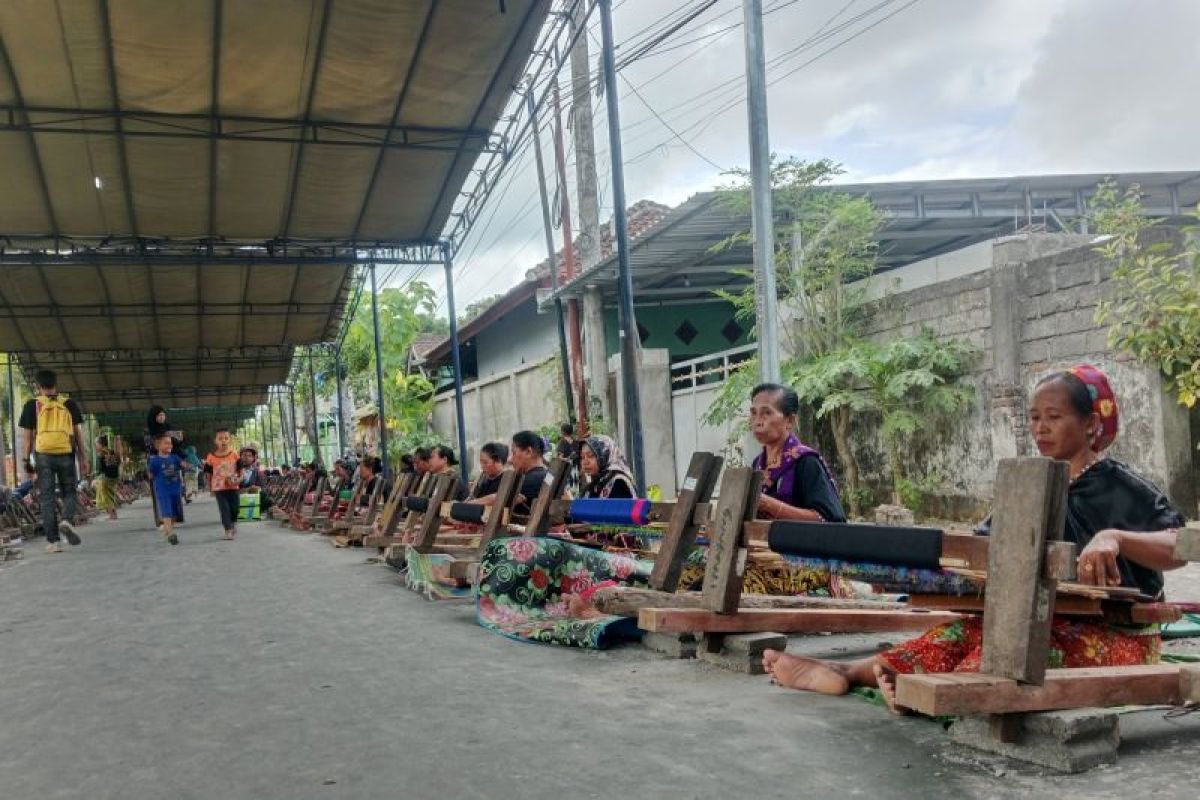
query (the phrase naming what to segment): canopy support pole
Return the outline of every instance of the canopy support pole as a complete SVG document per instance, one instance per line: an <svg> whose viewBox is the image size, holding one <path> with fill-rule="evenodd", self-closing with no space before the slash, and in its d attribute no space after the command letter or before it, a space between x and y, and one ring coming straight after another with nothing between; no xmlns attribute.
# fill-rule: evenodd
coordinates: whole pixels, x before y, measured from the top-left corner
<svg viewBox="0 0 1200 800"><path fill-rule="evenodd" d="M781 377L778 333L779 329L775 272L775 244L773 219L769 133L767 106L765 53L762 18L762 0L743 0L747 104L750 148L753 244L756 307L757 313L758 362L760 381L778 383Z"/></svg>
<svg viewBox="0 0 1200 800"><path fill-rule="evenodd" d="M461 476L463 481L469 480L470 471L466 448L465 419L463 393L461 358L455 303L453 281L453 260L449 243L443 243L442 247L446 286L455 397L455 406Z"/></svg>
<svg viewBox="0 0 1200 800"><path fill-rule="evenodd" d="M320 437L319 420L317 408L315 378L314 374L313 353L310 345L308 353L308 372L310 384L310 398L314 424L313 435L314 461L320 466L324 466L324 462L320 450Z"/></svg>
<svg viewBox="0 0 1200 800"><path fill-rule="evenodd" d="M384 393L384 374L382 362L382 352L378 302L378 292L376 272L376 265L372 261L370 268L372 303L372 316L377 394L376 402L377 406L377 416L379 427L379 448L385 479L389 474L387 451L387 432Z"/></svg>
<svg viewBox="0 0 1200 800"><path fill-rule="evenodd" d="M333 363L336 381L337 403L337 416L336 414L338 444L339 452L344 455L346 451L343 402L344 394L341 357L341 347L339 343L333 350ZM372 276L374 276L374 265L372 265Z"/></svg>
<svg viewBox="0 0 1200 800"><path fill-rule="evenodd" d="M290 416L290 436L293 456L298 461L300 460L298 448L298 439L297 424L295 404L295 391L293 386L288 386Z"/></svg>
<svg viewBox="0 0 1200 800"><path fill-rule="evenodd" d="M21 472L16 466L20 458L19 451L19 443L17 439L17 399L15 394L13 372L12 354L10 352L7 357L7 380L10 415L10 430L12 445L11 449L14 466L14 475L12 481L14 487L20 482Z"/></svg>
<svg viewBox="0 0 1200 800"><path fill-rule="evenodd" d="M554 299L561 371L568 420L574 429L576 421L571 378L571 364L568 351L562 300L558 295L558 265L551 218L550 204L546 187L546 178L532 86L529 86L525 96L527 110L531 121L532 141L535 155L537 179L542 211L544 231L552 289L555 295Z"/></svg>
<svg viewBox="0 0 1200 800"><path fill-rule="evenodd" d="M612 0L599 0L602 38L602 58L608 121L608 131L610 147L616 247L618 256L618 305L624 411L624 427L635 479L635 492L638 497L645 497L646 479L638 368L640 364L640 343L633 302L633 289L630 264L622 147L612 25Z"/></svg>
<svg viewBox="0 0 1200 800"><path fill-rule="evenodd" d="M290 452L290 446L288 441L286 419L284 410L282 393L276 391L275 394L280 421L280 437L283 449L285 463L294 464L295 456L293 452Z"/></svg>
<svg viewBox="0 0 1200 800"><path fill-rule="evenodd" d="M264 443L264 448L267 452L269 461L276 460L272 458L272 452L273 426L271 418L272 409L269 398L265 408L267 431Z"/></svg>

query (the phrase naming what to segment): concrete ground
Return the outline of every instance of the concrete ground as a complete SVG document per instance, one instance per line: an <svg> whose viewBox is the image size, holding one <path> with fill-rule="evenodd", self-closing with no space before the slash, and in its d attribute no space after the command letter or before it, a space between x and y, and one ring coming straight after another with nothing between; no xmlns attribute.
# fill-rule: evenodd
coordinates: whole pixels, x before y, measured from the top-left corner
<svg viewBox="0 0 1200 800"><path fill-rule="evenodd" d="M932 720L893 717L862 699L808 696L698 663L666 660L635 646L597 654L512 642L476 627L469 604L433 604L402 588L394 571L367 561L362 550L333 550L323 538L283 531L274 523L244 524L237 542L221 541L214 503L206 496L190 506L178 548L159 541L145 501L124 510L121 522L97 521L83 528L84 544L60 555L45 554L40 539L26 545L26 558L0 569L0 797L10 800L57 798L607 798L988 797L1102 797L1135 791L1142 796L1193 798L1200 781L1200 714L1164 721L1162 711L1144 713L1127 725L1120 764L1082 775L1062 776L958 749ZM878 638L813 637L793 642L796 649L845 655L877 646Z"/></svg>

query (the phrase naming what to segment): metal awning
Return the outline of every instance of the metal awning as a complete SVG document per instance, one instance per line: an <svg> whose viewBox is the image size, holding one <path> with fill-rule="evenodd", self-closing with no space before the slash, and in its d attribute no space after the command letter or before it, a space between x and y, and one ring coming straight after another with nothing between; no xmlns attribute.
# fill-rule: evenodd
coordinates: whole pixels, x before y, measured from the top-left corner
<svg viewBox="0 0 1200 800"><path fill-rule="evenodd" d="M0 197L0 234L28 243L59 239L97 243L117 237L266 241L305 240L403 243L436 240L478 153L504 146L491 133L550 5L546 0L337 0L23 0L0 4L0 171L8 184Z"/></svg>
<svg viewBox="0 0 1200 800"><path fill-rule="evenodd" d="M177 409L170 412L170 423L184 432L188 443L195 445L201 456L211 447L216 429L224 428L236 430L241 424L254 417L255 409L251 406L229 406L223 405ZM97 415L98 425L109 427L137 450L141 447L147 420L148 407L138 411L116 412L106 412Z"/></svg>
<svg viewBox="0 0 1200 800"><path fill-rule="evenodd" d="M1076 228L1087 211L1087 201L1105 174L840 185L818 189L870 197L886 218L878 234L880 270L895 268L1026 228L1031 222L1052 231ZM743 271L752 269L753 256L749 242L726 248L716 247L734 233L751 230L749 213L737 214L719 191L696 194L632 243L629 255L636 302L711 300L716 289L740 289L751 281ZM1144 207L1148 216L1179 220L1200 202L1200 172L1121 173L1112 176L1123 186L1138 184L1144 192ZM560 288L562 296L579 298L587 286L600 286L607 300L616 296L617 259L615 254ZM779 220L776 230L782 236L788 220Z"/></svg>
<svg viewBox="0 0 1200 800"><path fill-rule="evenodd" d="M268 385L285 382L295 346L334 339L358 275L353 268L382 248L435 248L479 154L506 155L512 144L493 132L551 7L549 0L64 0L20 0L0 5L0 252L0 348L16 354L26 372L47 366L61 372L60 386L81 399L90 413L164 405L249 407L264 400Z"/></svg>

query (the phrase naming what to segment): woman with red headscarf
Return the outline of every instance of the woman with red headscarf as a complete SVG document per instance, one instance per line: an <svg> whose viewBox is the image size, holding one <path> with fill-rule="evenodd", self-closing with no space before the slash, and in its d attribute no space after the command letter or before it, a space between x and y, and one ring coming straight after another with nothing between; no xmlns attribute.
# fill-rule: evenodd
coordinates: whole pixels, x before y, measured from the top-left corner
<svg viewBox="0 0 1200 800"><path fill-rule="evenodd" d="M1162 570L1183 566L1172 557L1176 531L1185 522L1159 489L1125 464L1102 455L1119 431L1117 400L1104 373L1088 364L1052 374L1038 382L1029 411L1029 430L1041 455L1068 462L1070 479L1064 538L1079 547L1078 580L1096 585L1133 587L1157 599L1163 591ZM856 685L879 686L890 707L896 710L894 682L896 673L978 671L982 648L982 617L974 616L936 627L918 638L866 659L842 663L801 657L770 650L764 654L764 667L781 686L840 695ZM1056 617L1051 628L1050 667L1118 666L1153 663L1158 661L1161 641L1157 628L1129 629ZM990 523L985 522L978 531L986 535Z"/></svg>

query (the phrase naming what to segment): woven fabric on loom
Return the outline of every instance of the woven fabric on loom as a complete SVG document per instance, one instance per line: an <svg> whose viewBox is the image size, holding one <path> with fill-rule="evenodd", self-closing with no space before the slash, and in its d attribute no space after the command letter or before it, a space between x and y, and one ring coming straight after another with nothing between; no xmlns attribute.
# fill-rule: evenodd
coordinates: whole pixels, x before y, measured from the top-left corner
<svg viewBox="0 0 1200 800"><path fill-rule="evenodd" d="M459 586L456 580L451 578L449 572L453 557L445 554L424 554L417 551L411 546L406 548L404 579L407 587L431 600L448 600L469 597L472 593L471 586Z"/></svg>

